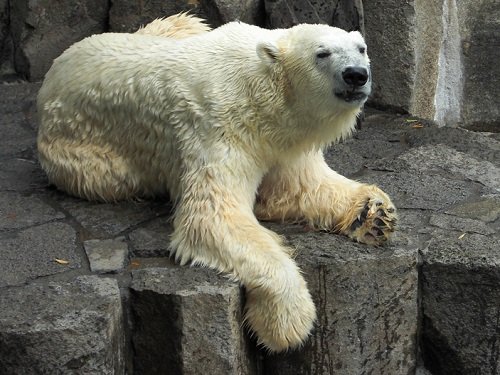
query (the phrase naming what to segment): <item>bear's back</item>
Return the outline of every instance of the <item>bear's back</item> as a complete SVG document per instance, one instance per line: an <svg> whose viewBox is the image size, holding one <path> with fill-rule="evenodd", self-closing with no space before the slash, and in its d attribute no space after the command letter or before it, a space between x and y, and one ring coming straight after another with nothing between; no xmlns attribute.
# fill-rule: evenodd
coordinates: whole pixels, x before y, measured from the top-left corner
<svg viewBox="0 0 500 375"><path fill-rule="evenodd" d="M233 76L243 79L247 75L250 79L258 74L260 62L256 52L257 43L262 40L276 39L283 30L268 30L238 22L232 22L210 32L179 40L156 36L120 33L107 33L94 35L74 44L55 60L44 81L39 97L43 102L46 95L55 95L70 90L79 90L92 89L98 86L104 89L115 87L123 89L123 82L132 77L143 77L145 81L176 82L185 88L195 82L202 85L205 80L216 90L227 90L229 82L227 78Z"/></svg>

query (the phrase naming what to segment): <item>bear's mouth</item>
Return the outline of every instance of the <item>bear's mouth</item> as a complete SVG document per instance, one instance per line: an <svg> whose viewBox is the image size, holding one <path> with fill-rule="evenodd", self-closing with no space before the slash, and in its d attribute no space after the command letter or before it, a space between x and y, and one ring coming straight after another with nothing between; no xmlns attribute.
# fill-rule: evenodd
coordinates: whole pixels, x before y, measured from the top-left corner
<svg viewBox="0 0 500 375"><path fill-rule="evenodd" d="M351 103L352 102L358 102L362 101L366 99L368 95L365 92L361 91L343 91L339 92L335 92L335 96L347 102Z"/></svg>

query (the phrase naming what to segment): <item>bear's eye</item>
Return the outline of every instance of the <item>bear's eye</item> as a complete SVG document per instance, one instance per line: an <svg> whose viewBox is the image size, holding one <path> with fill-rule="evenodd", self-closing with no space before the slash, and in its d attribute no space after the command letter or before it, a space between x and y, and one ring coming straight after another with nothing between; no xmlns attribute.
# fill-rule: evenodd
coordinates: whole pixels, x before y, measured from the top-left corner
<svg viewBox="0 0 500 375"><path fill-rule="evenodd" d="M329 57L331 54L331 52L329 51L320 51L322 52L318 52L316 56L321 59Z"/></svg>
<svg viewBox="0 0 500 375"><path fill-rule="evenodd" d="M360 47L359 50L360 53L363 54L366 52L366 48L364 47Z"/></svg>

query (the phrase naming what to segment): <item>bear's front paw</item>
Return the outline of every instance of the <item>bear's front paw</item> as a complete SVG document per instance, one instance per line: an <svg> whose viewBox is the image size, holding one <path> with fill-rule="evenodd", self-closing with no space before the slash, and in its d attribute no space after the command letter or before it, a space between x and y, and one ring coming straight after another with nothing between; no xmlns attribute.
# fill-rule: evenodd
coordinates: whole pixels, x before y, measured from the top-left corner
<svg viewBox="0 0 500 375"><path fill-rule="evenodd" d="M374 186L365 186L368 196L363 197L364 194L357 200L347 215L338 226L340 232L345 234L358 242L376 246L379 246L389 239L394 231L397 220L397 216L395 207L388 196L378 188Z"/></svg>
<svg viewBox="0 0 500 375"><path fill-rule="evenodd" d="M270 352L281 352L296 348L301 346L310 334L316 319L316 313L314 304L310 295L304 283L304 284L295 290L292 286L285 287L278 293L268 293L271 291L261 288L257 288L250 290L247 289L247 299L245 320L253 331L257 334L258 344L261 345Z"/></svg>

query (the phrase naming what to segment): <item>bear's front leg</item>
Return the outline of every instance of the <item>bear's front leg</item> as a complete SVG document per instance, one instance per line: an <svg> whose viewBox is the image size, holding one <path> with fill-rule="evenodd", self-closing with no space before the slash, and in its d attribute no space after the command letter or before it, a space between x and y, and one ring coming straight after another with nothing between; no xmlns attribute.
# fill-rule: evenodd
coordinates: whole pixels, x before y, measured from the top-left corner
<svg viewBox="0 0 500 375"><path fill-rule="evenodd" d="M311 151L286 164L276 167L265 176L259 189L258 201L255 207L256 216L263 220L276 220L305 221L313 227L322 230L334 230L346 235L359 242L374 245L380 245L388 239L394 230L397 218L395 208L389 197L382 190L375 186L356 182L340 175L328 167L321 151Z"/></svg>
<svg viewBox="0 0 500 375"><path fill-rule="evenodd" d="M222 166L214 165L200 167L186 172L183 176L182 185L182 193L177 206L174 218L174 229L171 246L177 260L182 264L190 262L207 266L230 274L244 285L246 289L245 321L257 335L258 342L271 351L281 351L301 345L311 332L316 316L314 304L298 267L290 256L291 251L282 244L279 236L260 225L254 215L252 210L258 178L250 176L249 167L240 175L235 173L236 165L241 165L242 161L238 160L232 163L225 160L226 164Z"/></svg>

